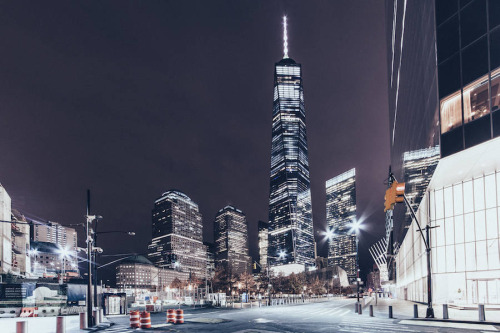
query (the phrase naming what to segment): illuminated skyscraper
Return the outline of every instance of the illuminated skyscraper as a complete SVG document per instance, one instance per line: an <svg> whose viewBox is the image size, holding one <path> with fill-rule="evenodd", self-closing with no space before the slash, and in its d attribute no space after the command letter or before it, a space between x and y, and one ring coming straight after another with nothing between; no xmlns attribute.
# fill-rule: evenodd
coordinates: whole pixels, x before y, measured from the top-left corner
<svg viewBox="0 0 500 333"><path fill-rule="evenodd" d="M301 66L288 56L288 47L286 31L286 16L284 22L284 56L282 60L275 64L271 159L270 184L268 261L271 269L287 274L304 270L305 266L314 265L313 224L311 206L311 200L305 113Z"/></svg>
<svg viewBox="0 0 500 333"><path fill-rule="evenodd" d="M259 221L258 224L258 236L259 258L259 262L261 270L262 271L266 271L268 264L268 231L269 227L268 223L263 221Z"/></svg>
<svg viewBox="0 0 500 333"><path fill-rule="evenodd" d="M403 164L404 180L406 184L405 189L405 193L408 200L412 206L413 210L417 212L417 210L439 161L440 157L440 153L439 146L426 148L408 152L405 152L403 156ZM412 219L409 210L406 210L406 225L411 225Z"/></svg>
<svg viewBox="0 0 500 333"><path fill-rule="evenodd" d="M245 214L240 210L232 206L226 206L217 213L215 220L214 236L215 242L215 258L216 266L220 266L224 268L229 276L233 276L248 272L250 267L250 260L248 248L248 228Z"/></svg>
<svg viewBox="0 0 500 333"><path fill-rule="evenodd" d="M337 265L344 269L347 273L348 277L351 282L356 278L357 268L356 255L357 257L356 235L353 228L353 224L356 220L356 197L355 174L354 168L346 172L327 181L326 184L326 203L327 225L330 231L328 262L329 266Z"/></svg>
<svg viewBox="0 0 500 333"><path fill-rule="evenodd" d="M148 247L149 252L148 257L155 265L165 268L172 268L190 273L194 273L199 277L205 277L207 268L207 250L202 238L202 217L199 211L198 205L194 202L185 194L179 191L171 190L164 193L160 198L156 200L152 214L152 240Z"/></svg>

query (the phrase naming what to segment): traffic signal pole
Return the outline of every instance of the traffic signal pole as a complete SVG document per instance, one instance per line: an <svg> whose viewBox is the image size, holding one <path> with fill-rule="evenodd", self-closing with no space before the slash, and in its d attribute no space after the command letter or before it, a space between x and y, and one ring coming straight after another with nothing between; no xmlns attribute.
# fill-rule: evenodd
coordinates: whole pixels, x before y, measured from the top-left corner
<svg viewBox="0 0 500 333"><path fill-rule="evenodd" d="M406 195L403 195L405 203L409 209L412 216L416 223L423 240L426 248L427 270L427 303L428 307L426 313L426 318L434 318L434 311L432 305L432 281L431 262L431 258L430 235L430 231L431 227L427 224L425 228L426 233L426 237L424 236L423 231L418 220L414 211L407 199Z"/></svg>
<svg viewBox="0 0 500 333"><path fill-rule="evenodd" d="M405 183L398 183L392 173L390 176L390 188L386 191L385 202L385 211L389 210L393 210L395 204L397 203L404 202L408 208L412 217L415 221L426 248L427 266L427 304L428 306L426 314L426 318L434 318L434 311L432 305L432 282L431 259L430 234L430 229L436 227L430 227L428 223L425 228L426 234L425 236L416 215L405 194Z"/></svg>

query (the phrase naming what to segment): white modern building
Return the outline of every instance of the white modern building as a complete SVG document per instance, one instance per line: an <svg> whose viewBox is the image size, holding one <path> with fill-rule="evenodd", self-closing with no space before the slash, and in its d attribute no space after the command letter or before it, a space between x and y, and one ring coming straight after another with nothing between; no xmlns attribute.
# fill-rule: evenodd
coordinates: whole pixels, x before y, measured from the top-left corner
<svg viewBox="0 0 500 333"><path fill-rule="evenodd" d="M5 274L12 270L12 246L11 227L11 223L0 223L0 273ZM0 221L11 221L11 199L4 187L0 183Z"/></svg>
<svg viewBox="0 0 500 333"><path fill-rule="evenodd" d="M429 225L434 228L431 232L433 299L434 303L477 304L500 304L500 226L499 222L500 206L500 137L469 149L441 159L417 212L417 216L422 227ZM396 257L398 295L402 298L423 302L427 301L426 284L426 260L424 244L414 221L410 227Z"/></svg>

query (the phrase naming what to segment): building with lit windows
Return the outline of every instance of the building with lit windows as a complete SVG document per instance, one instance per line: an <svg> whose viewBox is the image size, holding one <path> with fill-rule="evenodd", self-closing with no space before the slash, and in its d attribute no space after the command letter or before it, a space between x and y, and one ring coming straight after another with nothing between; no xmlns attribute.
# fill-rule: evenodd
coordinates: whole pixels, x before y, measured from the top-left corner
<svg viewBox="0 0 500 333"><path fill-rule="evenodd" d="M229 276L234 276L249 272L251 261L248 248L248 227L245 215L242 211L232 206L227 206L219 210L215 218L214 228L215 250L215 262L217 267L223 267Z"/></svg>
<svg viewBox="0 0 500 333"><path fill-rule="evenodd" d="M133 289L141 289L153 291L159 290L164 291L176 278L182 281L189 281L189 273L185 272L180 272L173 269L168 269L155 267L152 262L143 256L132 256L120 262L116 268L116 280L117 288L122 290Z"/></svg>
<svg viewBox="0 0 500 333"><path fill-rule="evenodd" d="M439 147L431 147L413 151L405 152L403 156L403 179L405 183L405 193L408 200L414 211L416 211L425 193L440 158L440 152ZM412 219L409 210L406 211L406 225L410 225Z"/></svg>
<svg viewBox="0 0 500 333"><path fill-rule="evenodd" d="M170 268L185 272L196 274L197 277L205 278L207 270L207 247L203 244L202 233L202 217L199 211L198 205L194 202L185 194L176 190L171 190L166 192L159 198L155 202L152 214L152 240L148 247L148 259L152 261L155 265L161 268Z"/></svg>
<svg viewBox="0 0 500 333"><path fill-rule="evenodd" d="M66 252L67 255L63 255L60 248L57 244L49 242L45 242L31 241L29 254L30 254L31 271L33 276L38 277L55 277L60 274L68 276L78 277L79 275L77 258L69 254L70 252Z"/></svg>
<svg viewBox="0 0 500 333"><path fill-rule="evenodd" d="M327 226L329 231L328 250L328 266L338 266L345 270L351 283L357 278L357 252L356 235L352 225L356 222L356 178L355 169L353 168L331 179L326 182L326 208Z"/></svg>
<svg viewBox="0 0 500 333"><path fill-rule="evenodd" d="M259 255L259 259L260 271L264 272L267 270L268 262L267 256L268 248L268 233L269 225L267 222L263 221L258 221L258 241Z"/></svg>
<svg viewBox="0 0 500 333"><path fill-rule="evenodd" d="M44 223L36 223L32 225L31 232L32 233L31 237L33 241L40 242L47 242L55 244L60 248L65 249L69 251L76 252L77 242L77 231L73 228L64 226L59 223L48 221L50 222Z"/></svg>
<svg viewBox="0 0 500 333"><path fill-rule="evenodd" d="M436 167L425 167L429 180L415 181L419 186L420 203L415 205L417 217L422 227L430 226L432 294L434 303L444 303L461 305L500 304L500 227L499 223L500 195L500 57L500 2L496 0L443 1L386 0L391 163L392 171L398 181L407 178L408 163L404 157L424 149L439 149L439 160ZM399 203L394 210L391 223L387 223L389 258L394 258L395 266L391 278L395 278L397 294L399 298L422 302L427 301L427 278L425 246L414 220L408 224L406 207ZM410 194L416 187L411 183L406 189Z"/></svg>
<svg viewBox="0 0 500 333"><path fill-rule="evenodd" d="M286 275L295 272L304 271L305 267L314 265L314 244L309 171L307 138L306 133L306 120L301 65L288 57L286 29L286 17L284 23L285 52L282 60L275 64L271 157L269 210L268 263L273 271L282 272Z"/></svg>

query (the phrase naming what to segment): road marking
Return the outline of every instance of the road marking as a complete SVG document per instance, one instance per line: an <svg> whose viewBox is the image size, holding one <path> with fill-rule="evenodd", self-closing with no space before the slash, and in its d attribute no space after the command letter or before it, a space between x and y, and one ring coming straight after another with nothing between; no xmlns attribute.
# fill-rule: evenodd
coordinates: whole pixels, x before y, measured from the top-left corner
<svg viewBox="0 0 500 333"><path fill-rule="evenodd" d="M266 323L273 322L273 320L271 320L263 318L258 318L253 320L257 323Z"/></svg>
<svg viewBox="0 0 500 333"><path fill-rule="evenodd" d="M440 327L459 328L475 330L492 331L498 331L494 326L485 324L478 324L460 323L448 322L426 321L402 320L398 323L408 325L427 326Z"/></svg>
<svg viewBox="0 0 500 333"><path fill-rule="evenodd" d="M343 316L352 311L348 310L346 310L346 311L339 315L339 316Z"/></svg>

